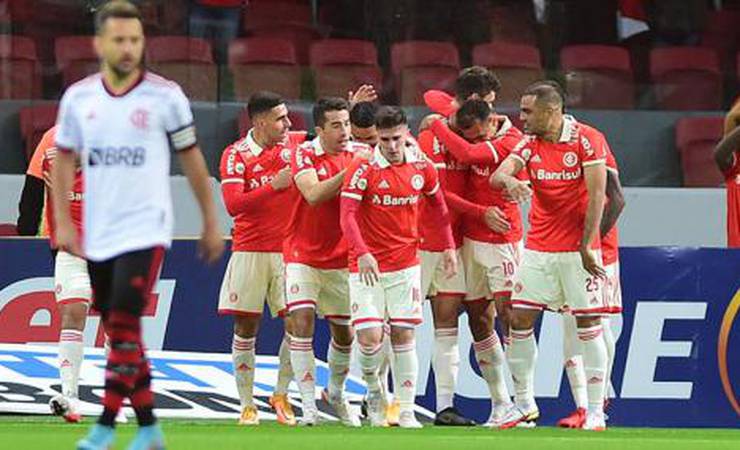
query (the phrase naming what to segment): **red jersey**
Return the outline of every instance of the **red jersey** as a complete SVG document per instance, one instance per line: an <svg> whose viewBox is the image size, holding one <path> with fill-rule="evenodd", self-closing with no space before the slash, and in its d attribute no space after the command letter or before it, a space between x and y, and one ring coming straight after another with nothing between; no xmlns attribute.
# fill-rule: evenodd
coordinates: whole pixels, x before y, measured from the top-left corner
<svg viewBox="0 0 740 450"><path fill-rule="evenodd" d="M609 231L605 236L601 238L602 248L602 255L603 263L605 266L613 264L619 260L618 241L618 228L616 224ZM607 152L607 156L606 160L607 170L619 175L617 163L615 158L608 146L606 146Z"/></svg>
<svg viewBox="0 0 740 450"><path fill-rule="evenodd" d="M737 151L733 155L732 164L730 168L723 172L725 179L727 194L727 231L728 247L733 248L740 248L740 156Z"/></svg>
<svg viewBox="0 0 740 450"><path fill-rule="evenodd" d="M347 267L348 247L340 226L340 202L339 197L311 206L303 197L297 187L292 186L292 209L287 202L283 208L289 212L288 236L283 247L284 262L302 263L318 269L343 269ZM315 172L320 182L333 177L348 167L353 158L356 150L369 148L362 144L350 142L350 150L331 155L322 148L319 137L298 147L291 158L291 170L295 181L309 171Z"/></svg>
<svg viewBox="0 0 740 450"><path fill-rule="evenodd" d="M82 225L83 217L82 213L83 201L83 180L81 168L77 167L75 175L72 190L68 192L68 197L70 201L70 213L72 221L77 231L78 237L82 237ZM56 125L44 134L38 148L42 152L41 166L42 172L51 172L57 150L55 144ZM49 234L50 246L56 249L56 243L55 226L53 204L50 190L46 188L46 205L45 212L47 225Z"/></svg>
<svg viewBox="0 0 740 450"><path fill-rule="evenodd" d="M588 194L582 168L593 165L605 164L607 145L603 134L591 127L578 122L571 116L565 116L561 135L558 142L551 143L534 136L525 137L512 151L512 155L522 161L527 169L534 194L529 219L530 227L526 242L526 248L544 252L569 252L578 251L583 234L588 200ZM591 247L599 250L601 245L598 234Z"/></svg>
<svg viewBox="0 0 740 450"><path fill-rule="evenodd" d="M289 165L292 147L302 140L300 135L290 135L287 143L279 144L269 148L263 148L253 139L253 133L251 129L245 137L228 146L222 154L220 169L223 199L228 212L234 219L232 251L273 252L281 252L287 229L288 211L282 206L291 201L290 189L275 191L272 187L271 182L280 170Z"/></svg>
<svg viewBox="0 0 740 450"><path fill-rule="evenodd" d="M423 130L418 137L418 145L437 171L440 183L446 193L452 193L462 197L467 187L468 167L458 162L435 137L430 130ZM439 232L438 226L429 218L432 214L428 202L422 198L420 207L419 220L420 249L431 252L440 252L447 248L445 240ZM448 203L450 210L450 224L455 242L458 249L462 244L463 237L462 220L462 213Z"/></svg>
<svg viewBox="0 0 740 450"><path fill-rule="evenodd" d="M406 147L405 162L394 166L376 149L371 162L359 162L352 166L351 173L346 176L341 196L361 202L357 216L358 225L368 250L376 259L381 272L389 272L401 270L418 264L419 233L418 228L420 194L433 195L439 190L439 180L433 165L418 154L418 150ZM357 255L350 251L349 262L350 272L357 272ZM442 234L437 223L438 233Z"/></svg>

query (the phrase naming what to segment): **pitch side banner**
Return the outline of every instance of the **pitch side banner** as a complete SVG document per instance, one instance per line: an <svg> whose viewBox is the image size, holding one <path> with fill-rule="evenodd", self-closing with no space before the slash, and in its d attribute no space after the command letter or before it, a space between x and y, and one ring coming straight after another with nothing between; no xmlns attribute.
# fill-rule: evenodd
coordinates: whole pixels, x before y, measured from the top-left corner
<svg viewBox="0 0 740 450"><path fill-rule="evenodd" d="M620 335L613 378L610 424L628 426L701 427L737 427L740 423L740 317L740 251L719 249L655 248L626 248L620 253L625 316L613 326ZM164 415L196 417L235 417L235 390L230 372L231 319L216 315L217 296L227 257L214 266L205 268L195 257L195 244L191 241L176 241L166 258L161 278L144 317L147 348L167 351L153 354L158 404ZM46 241L29 239L0 239L0 343L32 345L0 347L0 410L27 411L31 403L43 406L55 389L55 348L37 345L57 341L60 323L53 296L52 262ZM558 315L546 314L538 327L539 357L536 380L536 393L544 424L550 424L574 409L567 380L562 369L562 332ZM475 362L465 316L460 319L461 363L456 402L461 411L483 423L491 410L487 390ZM281 323L264 318L258 340L257 397L263 400L275 383L275 359L282 335ZM423 415L434 409L434 378L430 368L433 337L430 314L427 306L424 323L418 330L417 342L421 367L417 402ZM93 411L102 383L100 352L89 351L83 373L84 394ZM327 324L319 322L315 344L317 358L325 362L329 338ZM85 331L85 344L92 347L103 343L98 317L92 316ZM356 400L364 388L356 375L348 387ZM324 369L319 369L319 385L326 376Z"/></svg>

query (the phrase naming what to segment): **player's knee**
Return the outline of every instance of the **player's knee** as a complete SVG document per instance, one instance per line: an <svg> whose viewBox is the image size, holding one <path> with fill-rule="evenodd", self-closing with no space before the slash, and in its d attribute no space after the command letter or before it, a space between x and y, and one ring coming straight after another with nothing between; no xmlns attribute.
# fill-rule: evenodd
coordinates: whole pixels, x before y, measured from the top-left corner
<svg viewBox="0 0 740 450"><path fill-rule="evenodd" d="M87 313L88 309L86 303L75 303L66 305L61 308L61 325L62 329L74 329L79 331L83 331L86 323Z"/></svg>
<svg viewBox="0 0 740 450"><path fill-rule="evenodd" d="M382 328L369 328L367 329L359 330L357 333L357 340L360 346L364 348L373 349L379 346L382 342L383 332Z"/></svg>
<svg viewBox="0 0 740 450"><path fill-rule="evenodd" d="M513 309L509 318L510 328L516 330L527 330L533 327L536 316L532 317L526 310L517 309Z"/></svg>
<svg viewBox="0 0 740 450"><path fill-rule="evenodd" d="M391 341L392 345L402 345L411 343L414 339L414 329L410 328L391 326Z"/></svg>
<svg viewBox="0 0 740 450"><path fill-rule="evenodd" d="M601 324L601 320L600 316L577 316L576 318L577 328L587 328L599 325Z"/></svg>
<svg viewBox="0 0 740 450"><path fill-rule="evenodd" d="M313 336L314 326L314 310L310 308L303 308L291 312L290 314L292 325L292 335L299 337L309 337Z"/></svg>
<svg viewBox="0 0 740 450"><path fill-rule="evenodd" d="M257 335L260 320L262 316L234 316L234 334L242 338L251 338Z"/></svg>

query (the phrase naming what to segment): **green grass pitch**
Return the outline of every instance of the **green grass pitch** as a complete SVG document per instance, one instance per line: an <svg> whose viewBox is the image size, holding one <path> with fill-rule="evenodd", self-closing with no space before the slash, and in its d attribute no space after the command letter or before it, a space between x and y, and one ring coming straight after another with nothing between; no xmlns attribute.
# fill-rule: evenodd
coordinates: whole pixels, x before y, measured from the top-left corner
<svg viewBox="0 0 740 450"><path fill-rule="evenodd" d="M497 431L480 427L471 429L456 429L428 426L421 430L381 429L350 429L334 424L324 424L315 428L287 428L272 422L264 422L258 427L239 427L232 421L162 420L168 449L177 450L253 450L266 449L309 450L313 449L382 450L401 449L405 450L494 449L600 450L663 449L669 450L724 449L740 449L740 429L674 429L614 428L602 433L591 433L578 430L564 430L546 427ZM75 449L74 443L85 434L93 419L79 425L68 425L53 417L29 416L0 416L0 449L44 450L51 449ZM136 430L134 424L119 425L115 449L124 449Z"/></svg>

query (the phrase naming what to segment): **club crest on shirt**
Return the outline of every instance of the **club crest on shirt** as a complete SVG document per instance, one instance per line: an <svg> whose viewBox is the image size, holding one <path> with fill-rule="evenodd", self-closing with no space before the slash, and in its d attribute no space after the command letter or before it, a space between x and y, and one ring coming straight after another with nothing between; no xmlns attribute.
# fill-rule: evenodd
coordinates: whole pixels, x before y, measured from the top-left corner
<svg viewBox="0 0 740 450"><path fill-rule="evenodd" d="M283 162L288 163L290 162L291 151L287 148L284 148L280 153L280 158L281 158Z"/></svg>
<svg viewBox="0 0 740 450"><path fill-rule="evenodd" d="M148 129L149 116L149 112L142 108L136 108L132 113L130 117L131 122L137 129L144 130Z"/></svg>
<svg viewBox="0 0 740 450"><path fill-rule="evenodd" d="M577 155L573 152L568 152L564 154L563 159L563 164L567 167L573 167L578 163L578 159Z"/></svg>
<svg viewBox="0 0 740 450"><path fill-rule="evenodd" d="M424 178L423 176L419 174L415 174L411 179L411 184L414 189L418 191L422 189L424 185Z"/></svg>

